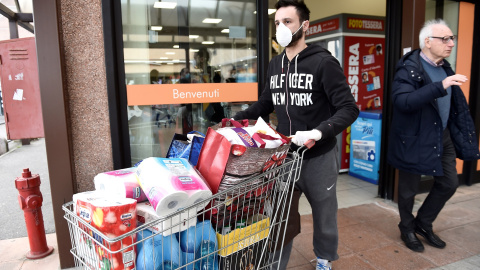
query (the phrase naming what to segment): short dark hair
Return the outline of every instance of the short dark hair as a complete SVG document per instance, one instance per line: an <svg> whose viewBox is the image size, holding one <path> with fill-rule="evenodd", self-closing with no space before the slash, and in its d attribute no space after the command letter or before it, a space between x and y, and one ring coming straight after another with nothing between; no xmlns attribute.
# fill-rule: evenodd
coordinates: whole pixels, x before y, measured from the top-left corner
<svg viewBox="0 0 480 270"><path fill-rule="evenodd" d="M310 19L310 11L306 5L303 0L279 0L275 5L275 9L279 10L278 9L283 7L294 6L296 9L301 22L305 21Z"/></svg>

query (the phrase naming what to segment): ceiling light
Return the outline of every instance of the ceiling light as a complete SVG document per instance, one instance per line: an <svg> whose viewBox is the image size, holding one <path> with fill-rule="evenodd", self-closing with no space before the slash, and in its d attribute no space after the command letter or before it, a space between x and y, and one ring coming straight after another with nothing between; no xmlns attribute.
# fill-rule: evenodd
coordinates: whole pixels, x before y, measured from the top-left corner
<svg viewBox="0 0 480 270"><path fill-rule="evenodd" d="M194 39L198 38L200 36L198 35L189 35L189 38Z"/></svg>
<svg viewBox="0 0 480 270"><path fill-rule="evenodd" d="M224 29L220 32L223 33L229 33L229 29Z"/></svg>
<svg viewBox="0 0 480 270"><path fill-rule="evenodd" d="M166 55L175 55L175 52L165 52Z"/></svg>
<svg viewBox="0 0 480 270"><path fill-rule="evenodd" d="M197 52L200 50L198 49L191 49L188 51L193 52Z"/></svg>
<svg viewBox="0 0 480 270"><path fill-rule="evenodd" d="M202 22L202 23L206 23L217 24L221 22L222 20L223 19L209 18L205 18Z"/></svg>
<svg viewBox="0 0 480 270"><path fill-rule="evenodd" d="M210 45L216 43L213 41L203 41L202 44L206 45Z"/></svg>
<svg viewBox="0 0 480 270"><path fill-rule="evenodd" d="M174 45L173 48L178 49L179 47L179 45Z"/></svg>
<svg viewBox="0 0 480 270"><path fill-rule="evenodd" d="M151 30L154 31L160 31L164 28L161 26L151 26Z"/></svg>
<svg viewBox="0 0 480 270"><path fill-rule="evenodd" d="M268 9L267 13L268 11L268 15L270 15L276 12L276 9ZM255 14L257 14L257 11L252 12Z"/></svg>
<svg viewBox="0 0 480 270"><path fill-rule="evenodd" d="M173 65L173 62L168 62L167 65Z"/></svg>
<svg viewBox="0 0 480 270"><path fill-rule="evenodd" d="M172 9L174 9L176 7L177 3L173 2L155 2L154 4L154 8Z"/></svg>
<svg viewBox="0 0 480 270"><path fill-rule="evenodd" d="M166 57L161 57L158 59L161 59L166 60L170 58Z"/></svg>

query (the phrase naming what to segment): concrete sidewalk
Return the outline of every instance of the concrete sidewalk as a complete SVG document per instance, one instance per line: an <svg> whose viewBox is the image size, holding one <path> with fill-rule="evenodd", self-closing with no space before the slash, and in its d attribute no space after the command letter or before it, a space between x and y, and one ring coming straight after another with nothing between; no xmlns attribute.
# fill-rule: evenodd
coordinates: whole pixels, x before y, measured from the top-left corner
<svg viewBox="0 0 480 270"><path fill-rule="evenodd" d="M332 267L336 270L365 269L383 269L387 270L404 269L458 269L467 270L480 269L480 183L472 186L461 186L447 204L434 223L434 231L448 243L445 249L438 249L430 246L420 237L425 246L425 252L417 253L409 250L400 238L400 234L397 226L399 219L397 205L390 201L379 200L374 203L339 209L338 216L339 238L339 260L334 262ZM297 270L304 269L314 269L314 263L310 261L315 259L312 242L313 236L312 220L311 216L302 216L302 232L294 241L294 248L288 268ZM417 195L415 206L415 212L425 198L426 194Z"/></svg>
<svg viewBox="0 0 480 270"><path fill-rule="evenodd" d="M395 203L377 198L375 203L366 204L339 209L338 216L338 224L340 235L339 250L340 260L333 262L333 269L338 270L367 269L375 270L416 269L430 269L467 270L480 269L480 183L472 186L461 186L453 197L447 204L434 224L435 232L447 242L447 247L443 249L437 249L425 244L425 251L421 253L415 253L406 248L401 240L397 226L399 219ZM47 243L55 248L54 253L46 258L34 261L26 259L24 255L29 249L27 237L0 241L0 270L20 270L59 269L58 252L56 248L56 239L55 234L47 234ZM294 241L294 246L288 268L297 270L306 269L314 269L314 264L311 260L316 259L313 253L312 238L313 232L311 215L303 215L302 220L302 232ZM416 197L416 210L427 195L423 194ZM61 241L70 241L69 238Z"/></svg>

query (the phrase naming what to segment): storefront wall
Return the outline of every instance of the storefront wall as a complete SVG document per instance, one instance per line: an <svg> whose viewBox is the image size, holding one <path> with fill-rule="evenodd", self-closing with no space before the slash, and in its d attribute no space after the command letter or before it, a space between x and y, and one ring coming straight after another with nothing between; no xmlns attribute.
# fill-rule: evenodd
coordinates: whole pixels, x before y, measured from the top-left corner
<svg viewBox="0 0 480 270"><path fill-rule="evenodd" d="M191 131L199 131L205 133L208 127L219 122L223 118L230 118L238 111L247 107L250 102L256 100L255 87L259 93L262 88L258 86L258 73L257 65L266 52L260 52L256 49L261 41L257 39L257 22L256 18L257 2L251 0L233 1L215 1L186 0L177 2L170 9L154 6L155 1L146 1L141 3L125 1L121 4L123 56L128 108L128 132L131 163L135 164L144 158L151 156L166 156L172 136L176 133L187 133ZM385 5L379 5L378 0L360 4L354 1L343 1L334 5L330 2L322 3L322 8L318 8L319 1L306 2L312 11L310 20L343 11L362 12L371 15L385 15ZM199 83L216 83L210 87L217 90L201 102L194 100L183 103L172 101L169 98L179 92L178 87L182 87L181 92L194 94L206 87ZM207 17L220 19L219 23L211 24L202 22ZM243 96L233 102L234 97L228 91L241 91ZM185 78L182 70L189 71L189 77ZM275 1L270 1L269 8L272 8ZM273 20L273 15L269 17L270 25ZM145 97L154 91L154 96ZM225 85L234 81L236 85ZM204 94L210 94L208 88Z"/></svg>
<svg viewBox="0 0 480 270"><path fill-rule="evenodd" d="M149 155L163 155L173 132L186 132L188 128L202 130L213 123L208 121L207 104L212 102L163 104L158 101L148 105L134 105L127 107L127 86L152 85L150 73L155 68L160 74L153 81L180 80L180 70L187 65L196 76L213 81L215 76L202 76L208 68L203 70L194 63L196 46L201 44L200 40L182 39L178 48L173 48L175 39L165 40L167 36L188 36L193 29L202 24L189 19L189 13L170 12L170 18L174 24L156 33L150 28L154 14L159 12L138 4L129 11L128 6L135 1L123 1L120 6L115 0L78 2L59 0L47 0L34 3L34 16L46 143L57 236L62 269L73 266L73 259L69 252L70 247L68 230L61 205L71 200L74 193L93 189L93 177L98 173L132 165L131 163ZM222 36L224 42L219 48L213 49L204 44L211 56L210 65L214 73L220 72L220 84L225 83L232 67L245 69L247 73L254 74L255 57L265 57L265 53L272 54L270 46L263 47L255 33L256 25L265 23L256 20L256 16L247 17L232 13L231 19L237 19L233 26L245 26L245 36L241 41L229 39L225 34L211 33L203 35L201 39L220 43ZM312 11L311 21L340 13L361 13L367 15L386 16L388 33L393 20L397 24L403 20L397 16L401 13L401 8L384 2L379 6L378 1L364 1L356 7L357 1L306 1ZM136 123L128 121L129 113L133 108L131 121L136 115L135 106L140 108L142 121L147 127L137 135L131 129ZM401 28L387 36L385 53L390 65L400 57L400 49L397 56L390 56L391 40L398 40ZM177 63L154 63L167 49L180 56ZM258 1L227 1L248 11L256 9ZM251 82L260 82L266 68L258 66L262 73L256 76L244 76ZM222 106L225 116L231 116L228 112L229 101L214 101ZM120 15L124 25L117 25L113 18ZM478 81L472 73L472 85L478 88ZM132 29L124 23L128 20L137 25ZM478 97L471 94L470 99L478 103ZM241 60L247 60L243 67L238 65ZM392 72L386 69L386 77L391 76ZM204 31L217 31L216 26ZM182 110L193 113L184 116ZM160 152L155 152L157 143L160 147ZM472 69L478 78L478 69ZM386 192L392 189L379 187ZM240 107L248 101L237 103ZM348 8L337 11L339 6ZM324 14L325 9L333 11ZM142 136L147 139L137 141ZM207 14L197 15L203 18ZM164 122L164 111L167 116Z"/></svg>

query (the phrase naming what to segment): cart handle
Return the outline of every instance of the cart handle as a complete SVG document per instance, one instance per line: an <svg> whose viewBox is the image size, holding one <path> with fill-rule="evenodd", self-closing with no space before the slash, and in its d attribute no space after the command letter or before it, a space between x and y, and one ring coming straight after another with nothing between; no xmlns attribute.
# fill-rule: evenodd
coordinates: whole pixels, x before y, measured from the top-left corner
<svg viewBox="0 0 480 270"><path fill-rule="evenodd" d="M303 146L309 149L311 149L315 144L315 140L311 139L309 140L306 142L305 142Z"/></svg>

